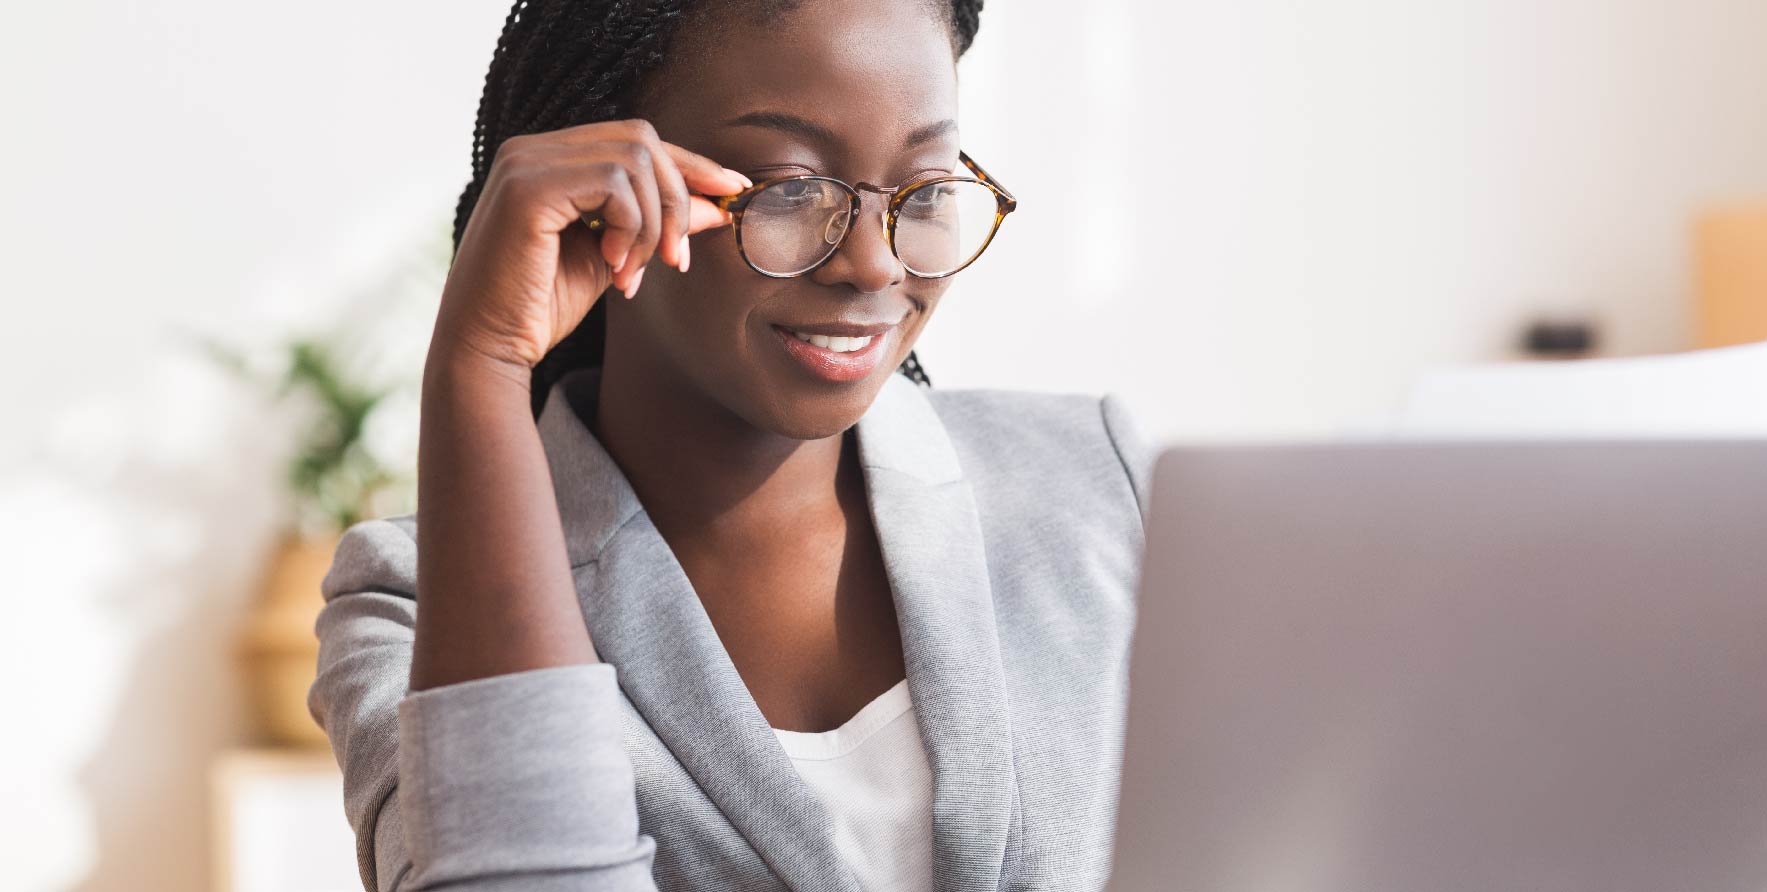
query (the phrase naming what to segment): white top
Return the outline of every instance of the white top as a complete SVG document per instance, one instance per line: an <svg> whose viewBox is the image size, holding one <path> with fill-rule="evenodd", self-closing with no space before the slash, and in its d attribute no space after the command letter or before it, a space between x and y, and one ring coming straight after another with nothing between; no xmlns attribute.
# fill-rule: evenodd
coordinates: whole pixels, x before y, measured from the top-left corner
<svg viewBox="0 0 1767 892"><path fill-rule="evenodd" d="M817 734L773 729L787 755L829 813L833 824L834 843L865 892L917 892L932 889L932 776L905 679L869 703L839 728Z"/></svg>

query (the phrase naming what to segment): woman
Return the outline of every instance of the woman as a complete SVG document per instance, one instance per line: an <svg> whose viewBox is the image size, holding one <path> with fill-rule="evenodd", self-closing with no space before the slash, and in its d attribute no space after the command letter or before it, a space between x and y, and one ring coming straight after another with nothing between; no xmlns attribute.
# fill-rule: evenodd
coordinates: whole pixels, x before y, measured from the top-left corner
<svg viewBox="0 0 1767 892"><path fill-rule="evenodd" d="M308 699L344 770L346 804L367 889L1071 889L1100 887L1108 867L1129 633L1150 453L1115 397L932 390L911 349L955 272L978 256L1016 200L961 151L956 128L956 61L974 38L981 3L844 3L837 0L718 0L697 4L517 3L488 74L450 270L424 371L418 512L348 529L324 585L319 672Z"/></svg>

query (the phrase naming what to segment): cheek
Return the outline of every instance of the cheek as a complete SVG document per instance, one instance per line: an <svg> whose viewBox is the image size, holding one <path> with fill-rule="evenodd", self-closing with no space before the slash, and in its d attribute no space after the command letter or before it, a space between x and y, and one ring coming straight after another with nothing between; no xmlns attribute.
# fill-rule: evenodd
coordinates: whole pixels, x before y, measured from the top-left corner
<svg viewBox="0 0 1767 892"><path fill-rule="evenodd" d="M690 270L685 274L658 261L646 272L646 283L633 303L642 303L647 296L655 298L649 305L640 308L648 327L660 338L697 351L689 357L703 363L709 358L730 356L732 350L741 350L740 337L767 280L752 271L738 254L731 229L727 227L690 236Z"/></svg>

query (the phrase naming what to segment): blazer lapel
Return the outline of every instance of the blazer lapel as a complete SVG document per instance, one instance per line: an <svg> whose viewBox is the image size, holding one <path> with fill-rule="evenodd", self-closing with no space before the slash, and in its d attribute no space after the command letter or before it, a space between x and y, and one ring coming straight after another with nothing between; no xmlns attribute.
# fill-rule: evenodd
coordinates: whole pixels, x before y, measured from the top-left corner
<svg viewBox="0 0 1767 892"><path fill-rule="evenodd" d="M998 889L1014 798L1011 734L1005 703L1004 675L978 509L943 425L921 388L894 373L856 428L872 517L897 606L909 688L934 774L934 880L938 892Z"/></svg>
<svg viewBox="0 0 1767 892"><path fill-rule="evenodd" d="M643 509L624 474L576 414L593 409L600 369L586 369L566 375L549 393L539 423L553 478L572 566L591 638L602 660L616 667L622 691L691 777L755 851L791 889L801 892L853 892L858 886L834 846L827 814L790 762L735 669L680 564Z"/></svg>
<svg viewBox="0 0 1767 892"><path fill-rule="evenodd" d="M570 557L590 634L602 659L618 668L622 689L659 737L730 822L787 885L800 892L851 892L858 884L834 847L828 816L784 753L735 669L674 554L649 520L628 481L576 413L592 411L599 382L598 368L567 374L550 392L538 423L553 476ZM908 684L934 775L934 879L938 892L998 889L1015 783L1002 668L979 516L943 425L924 394L908 379L893 374L854 431L873 521L898 613Z"/></svg>

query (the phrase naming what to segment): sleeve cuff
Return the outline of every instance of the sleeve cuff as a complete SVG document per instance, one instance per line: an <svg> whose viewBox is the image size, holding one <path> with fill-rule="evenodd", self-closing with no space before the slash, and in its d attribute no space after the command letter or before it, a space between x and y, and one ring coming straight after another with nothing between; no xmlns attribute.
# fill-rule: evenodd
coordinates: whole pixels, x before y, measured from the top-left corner
<svg viewBox="0 0 1767 892"><path fill-rule="evenodd" d="M612 665L600 663L542 668L465 681L406 694L399 704L399 785L406 839L418 886L537 872L602 873L648 872L651 846L638 832L633 769L621 742L621 697Z"/></svg>

